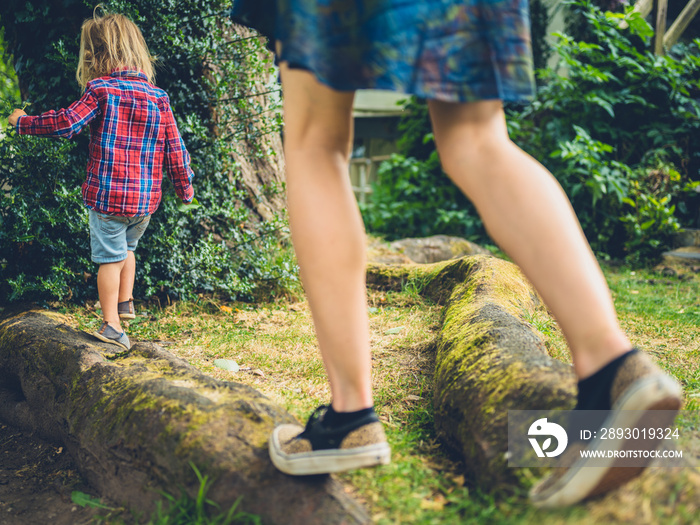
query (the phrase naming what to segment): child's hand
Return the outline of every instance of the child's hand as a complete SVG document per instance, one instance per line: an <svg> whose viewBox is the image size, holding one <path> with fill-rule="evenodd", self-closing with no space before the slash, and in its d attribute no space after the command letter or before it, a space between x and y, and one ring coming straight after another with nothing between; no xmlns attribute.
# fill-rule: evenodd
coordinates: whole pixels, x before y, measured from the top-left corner
<svg viewBox="0 0 700 525"><path fill-rule="evenodd" d="M19 109L16 109L9 115L8 120L9 124L14 127L17 123L19 117L27 115L23 110Z"/></svg>

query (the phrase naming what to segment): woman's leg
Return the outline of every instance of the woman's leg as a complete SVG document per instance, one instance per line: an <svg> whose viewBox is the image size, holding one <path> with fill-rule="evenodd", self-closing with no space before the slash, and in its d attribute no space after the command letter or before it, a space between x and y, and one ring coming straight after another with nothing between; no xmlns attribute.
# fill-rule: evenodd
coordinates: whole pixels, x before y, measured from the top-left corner
<svg viewBox="0 0 700 525"><path fill-rule="evenodd" d="M569 202L560 186L545 168L511 142L508 137L501 101L485 101L467 104L455 104L431 101L429 105L436 142L444 170L475 205L489 233L504 251L509 254L536 288L559 323L572 351L575 369L579 378L587 377L631 348L631 343L620 328L607 284L585 238Z"/></svg>
<svg viewBox="0 0 700 525"><path fill-rule="evenodd" d="M352 113L353 93L335 91L319 83L311 73L290 69L282 64L281 75L284 97L285 136L284 147L286 164L288 207L291 232L300 267L302 280L313 316L319 345L331 386L333 408L340 412L351 412L372 406L369 334L365 284L365 269L366 261L364 228L348 176L348 164L352 138Z"/></svg>

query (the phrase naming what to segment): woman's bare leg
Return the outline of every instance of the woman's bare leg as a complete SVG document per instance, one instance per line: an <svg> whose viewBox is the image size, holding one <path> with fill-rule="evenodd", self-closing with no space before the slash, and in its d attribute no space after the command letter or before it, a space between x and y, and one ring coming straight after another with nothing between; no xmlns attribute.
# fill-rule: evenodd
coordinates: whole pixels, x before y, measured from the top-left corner
<svg viewBox="0 0 700 525"><path fill-rule="evenodd" d="M631 343L620 328L607 284L585 238L569 202L559 184L545 168L511 142L508 137L501 101L485 101L467 104L455 104L431 101L429 107L439 154L445 171L475 205L489 233L504 251L509 254L536 288L559 323L572 351L575 370L579 378L587 377L612 360L630 349Z"/></svg>
<svg viewBox="0 0 700 525"><path fill-rule="evenodd" d="M337 411L350 412L372 406L369 334L365 282L366 257L364 228L348 176L348 164L352 138L352 113L353 93L335 91L319 83L311 73L299 70L290 70L282 63L281 74L284 98L285 134L284 149L286 162L288 206L291 232L300 267L302 279L313 316L319 345L331 386L333 408Z"/></svg>

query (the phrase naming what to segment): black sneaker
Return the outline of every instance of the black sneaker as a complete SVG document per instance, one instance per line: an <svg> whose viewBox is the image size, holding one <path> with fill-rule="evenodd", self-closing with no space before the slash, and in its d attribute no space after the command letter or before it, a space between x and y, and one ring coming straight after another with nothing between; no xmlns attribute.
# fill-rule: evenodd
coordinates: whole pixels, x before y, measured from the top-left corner
<svg viewBox="0 0 700 525"><path fill-rule="evenodd" d="M324 424L324 416L329 407L324 405L317 408L310 417L304 429L299 425L286 424L275 427L269 442L269 451L272 462L282 472L293 475L305 475L324 474L390 463L390 449L382 425L374 412L350 424L336 428L327 428Z"/></svg>
<svg viewBox="0 0 700 525"><path fill-rule="evenodd" d="M627 438L602 439L598 437L586 446L576 442L562 457L561 466L533 487L530 492L530 499L535 506L549 508L571 505L588 498L597 496L617 488L641 474L651 460L651 455L636 466L624 466L614 458L614 452L640 449L655 450L660 446L662 433L658 432L658 439L638 440ZM677 381L664 372L643 352L637 352L627 358L618 370L612 383L611 394L612 409L602 426L606 428L642 429L647 428L669 428L682 404L682 390ZM613 459L609 459L605 466L590 466L595 460L581 454L583 448L592 451L613 452Z"/></svg>

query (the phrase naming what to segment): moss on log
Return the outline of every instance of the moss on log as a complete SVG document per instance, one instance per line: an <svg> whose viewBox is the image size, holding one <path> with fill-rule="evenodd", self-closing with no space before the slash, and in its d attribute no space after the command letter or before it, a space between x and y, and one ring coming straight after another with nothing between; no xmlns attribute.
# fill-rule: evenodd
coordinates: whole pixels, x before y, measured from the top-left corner
<svg viewBox="0 0 700 525"><path fill-rule="evenodd" d="M183 489L194 498L200 485L190 464L215 480L207 497L226 509L240 499L239 509L261 516L264 523L287 524L336 524L367 523L367 513L329 476L293 478L278 472L269 461L267 450L268 435L276 424L293 421L293 417L249 386L212 379L153 343L136 343L129 353L119 354L88 335L70 328L59 314L33 309L0 321L0 418L63 444L74 457L82 473L101 494L138 512L151 513L162 491L178 496Z"/></svg>
<svg viewBox="0 0 700 525"><path fill-rule="evenodd" d="M393 266L371 265L368 269L367 281L371 286L395 290L410 284L439 304L445 304L443 324L437 342L434 407L436 432L444 443L463 457L466 473L483 488L504 488L519 484L532 475L525 469L508 468L505 454L507 450L508 410L569 409L573 407L575 379L570 367L548 356L544 344L532 327L524 319L534 314L547 315L545 308L531 285L514 264L487 255L478 255L436 264Z"/></svg>

